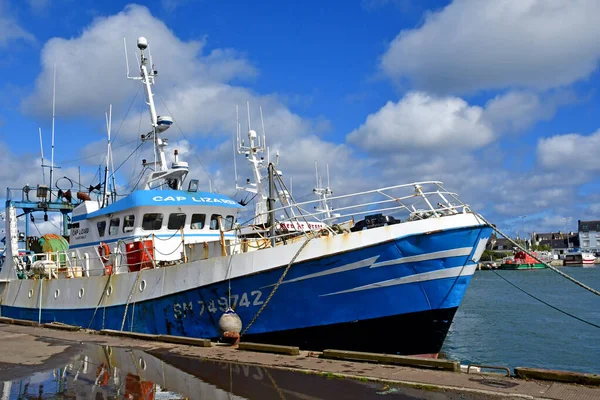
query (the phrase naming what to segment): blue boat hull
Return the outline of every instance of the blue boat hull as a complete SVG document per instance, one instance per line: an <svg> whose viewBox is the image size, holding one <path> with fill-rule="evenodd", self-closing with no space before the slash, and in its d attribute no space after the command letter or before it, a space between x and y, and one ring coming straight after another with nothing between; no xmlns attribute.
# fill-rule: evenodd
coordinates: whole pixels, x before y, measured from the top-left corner
<svg viewBox="0 0 600 400"><path fill-rule="evenodd" d="M244 340L295 345L308 349L338 348L405 354L435 354L440 350L455 312L472 277L468 274L437 278L440 272L462 270L475 264L473 258L480 239L488 237L491 229L479 226L405 237L384 243L293 265L268 304L246 333ZM165 334L216 339L220 336L217 321L229 305L236 310L244 325L249 324L264 303L284 271L288 260L281 260L282 267L208 285L129 305L124 319L126 306L99 307L95 309L43 309L41 317L42 323L55 321L96 329L121 329L124 320L124 330L155 334ZM38 309L13 307L2 305L2 316L38 321ZM469 254L395 263L403 258L446 252L472 247ZM347 269L343 267L365 260L375 260L379 264ZM231 284L231 304L226 302Z"/></svg>

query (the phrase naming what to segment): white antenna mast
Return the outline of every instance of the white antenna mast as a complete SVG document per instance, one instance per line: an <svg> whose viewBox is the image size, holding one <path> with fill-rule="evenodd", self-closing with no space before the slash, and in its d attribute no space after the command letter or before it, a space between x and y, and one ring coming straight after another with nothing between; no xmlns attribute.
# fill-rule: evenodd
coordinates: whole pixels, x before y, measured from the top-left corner
<svg viewBox="0 0 600 400"><path fill-rule="evenodd" d="M123 39L124 43L124 47L126 63L127 78L130 79L132 79L131 75L130 77L130 72L128 59L126 43L126 38L124 37Z"/></svg>
<svg viewBox="0 0 600 400"><path fill-rule="evenodd" d="M45 180L44 159L43 150L42 133L41 126L39 129L40 146L41 154L41 163L42 171L43 181L44 185L46 183Z"/></svg>
<svg viewBox="0 0 600 400"><path fill-rule="evenodd" d="M262 134L263 132L262 139L262 147L265 148L266 148L266 139L264 123L262 108L262 107L263 106L259 105L260 114L262 129ZM260 144L259 145L260 147Z"/></svg>
<svg viewBox="0 0 600 400"><path fill-rule="evenodd" d="M55 134L55 103L56 95L55 97L56 79L56 66L54 63L53 80L53 91L52 114L52 130L51 137L52 135L51 142L51 156L50 179L49 186L50 190L50 202L52 199L52 186L53 182L54 160Z"/></svg>
<svg viewBox="0 0 600 400"><path fill-rule="evenodd" d="M235 187L237 191L238 185L238 181L236 157L236 153L237 149L239 146L239 138L240 134L239 129L239 108L237 104L236 107L236 139L232 142L233 150L234 171L235 183Z"/></svg>
<svg viewBox="0 0 600 400"><path fill-rule="evenodd" d="M116 200L116 187L114 167L114 160L112 154L111 136L112 120L112 103L109 106L109 114L105 113L108 141L107 152L106 165L107 171L110 165L111 171L112 189L110 192L113 202Z"/></svg>
<svg viewBox="0 0 600 400"><path fill-rule="evenodd" d="M250 115L249 101L247 101L247 106L248 122L248 131L250 131L251 130Z"/></svg>

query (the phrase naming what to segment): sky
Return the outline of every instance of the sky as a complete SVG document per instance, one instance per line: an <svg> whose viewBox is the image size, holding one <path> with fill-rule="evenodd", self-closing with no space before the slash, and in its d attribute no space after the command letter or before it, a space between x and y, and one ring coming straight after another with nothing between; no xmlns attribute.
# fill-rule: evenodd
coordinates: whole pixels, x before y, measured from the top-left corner
<svg viewBox="0 0 600 400"><path fill-rule="evenodd" d="M41 183L39 127L42 131L45 159L51 155L53 74L56 70L55 153L56 177L68 176L86 185L98 183L97 171L105 156L106 142L105 113L112 104L113 147L118 182L123 192L134 187L149 149L130 157L140 135L148 130L148 118L138 81L127 81L123 39L127 40L130 66L135 73L135 39L147 37L158 74L155 88L157 113L171 115L178 125L168 131L170 153L176 147L203 187L236 197L232 150L236 103L243 111L249 101L253 126L259 126L259 105L263 110L267 140L272 152L280 151L280 167L293 181L295 198L310 196L314 183L314 162L328 166L335 195L422 180L438 180L507 233L577 230L577 220L600 219L600 164L599 73L600 43L600 2L593 0L376 0L283 2L267 0L261 2L188 0L153 0L140 4L116 1L66 0L0 0L0 90L0 188Z"/></svg>

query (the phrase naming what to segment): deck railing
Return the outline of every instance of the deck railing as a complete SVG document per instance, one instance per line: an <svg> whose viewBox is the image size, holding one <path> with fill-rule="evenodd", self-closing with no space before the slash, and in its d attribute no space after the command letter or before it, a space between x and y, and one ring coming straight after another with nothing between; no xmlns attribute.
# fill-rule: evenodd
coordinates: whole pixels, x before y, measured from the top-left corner
<svg viewBox="0 0 600 400"><path fill-rule="evenodd" d="M430 218L438 218L459 213L470 212L469 206L460 201L456 193L447 191L439 181L424 181L336 196L327 198L328 212L323 209L323 200L319 199L295 203L292 199L287 201L291 204L273 209L276 227L288 222L297 224L315 222L326 224L322 228L328 230L330 234L337 234L341 231L334 227L349 221L356 222L366 216L380 214L394 217L402 222ZM279 229L275 229L277 238L288 236L291 234L283 232ZM272 227L265 227L260 231L266 234ZM254 220L255 216L242 223L243 226ZM269 216L267 211L260 216Z"/></svg>

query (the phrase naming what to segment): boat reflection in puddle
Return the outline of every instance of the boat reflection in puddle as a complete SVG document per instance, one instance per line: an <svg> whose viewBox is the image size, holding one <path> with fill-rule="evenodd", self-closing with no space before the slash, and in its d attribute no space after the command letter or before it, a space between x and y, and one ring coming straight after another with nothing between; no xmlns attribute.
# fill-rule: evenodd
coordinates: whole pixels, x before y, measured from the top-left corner
<svg viewBox="0 0 600 400"><path fill-rule="evenodd" d="M101 346L88 346L74 359L63 367L36 374L23 379L2 383L1 399L132 399L139 400L184 399L215 400L226 399L359 399L378 398L383 395L398 399L431 399L462 398L476 399L479 397L466 394L432 392L406 387L395 387L378 383L339 379L329 379L325 376L261 367L252 365L210 361L157 351L154 356L140 350Z"/></svg>

